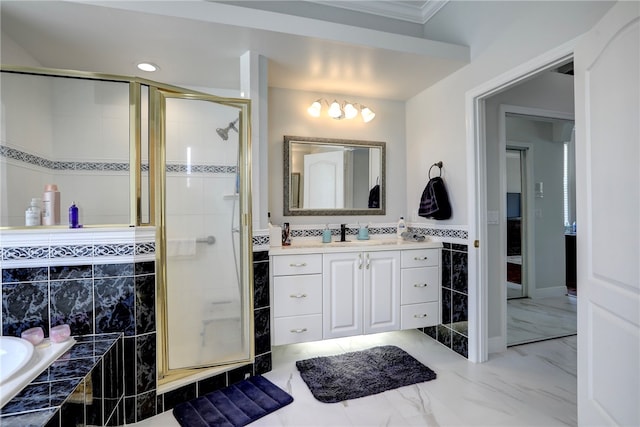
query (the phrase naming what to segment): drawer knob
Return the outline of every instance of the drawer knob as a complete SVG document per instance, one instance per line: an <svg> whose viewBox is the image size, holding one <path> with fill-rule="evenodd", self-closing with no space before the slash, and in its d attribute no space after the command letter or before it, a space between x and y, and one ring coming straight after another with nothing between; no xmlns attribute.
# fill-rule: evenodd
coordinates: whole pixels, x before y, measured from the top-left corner
<svg viewBox="0 0 640 427"><path fill-rule="evenodd" d="M307 263L292 263L288 265L291 267L303 267L307 266Z"/></svg>
<svg viewBox="0 0 640 427"><path fill-rule="evenodd" d="M414 260L417 261L423 261L428 260L428 257L426 256L422 257L414 257Z"/></svg>
<svg viewBox="0 0 640 427"><path fill-rule="evenodd" d="M303 333L307 331L307 328L301 328L299 329L291 329L290 332L293 333Z"/></svg>
<svg viewBox="0 0 640 427"><path fill-rule="evenodd" d="M425 318L429 316L426 314L417 314L413 316L415 317L413 318Z"/></svg>
<svg viewBox="0 0 640 427"><path fill-rule="evenodd" d="M305 294L292 294L291 293L290 298L294 298L298 299L302 298L306 298L308 296Z"/></svg>
<svg viewBox="0 0 640 427"><path fill-rule="evenodd" d="M421 283L418 283L414 284L414 287L419 288L424 288L428 286L428 284L427 283L419 284Z"/></svg>

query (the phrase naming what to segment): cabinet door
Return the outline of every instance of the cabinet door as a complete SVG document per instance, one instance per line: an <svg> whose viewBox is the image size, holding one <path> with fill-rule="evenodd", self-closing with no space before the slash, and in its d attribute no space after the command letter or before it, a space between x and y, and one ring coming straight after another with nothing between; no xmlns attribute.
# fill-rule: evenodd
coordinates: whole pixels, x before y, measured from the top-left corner
<svg viewBox="0 0 640 427"><path fill-rule="evenodd" d="M363 330L362 323L362 297L364 260L362 253L334 253L323 255L323 338L334 338L362 334Z"/></svg>
<svg viewBox="0 0 640 427"><path fill-rule="evenodd" d="M400 251L382 251L380 252L367 252L363 254L364 262L364 333L376 333L396 330L400 329Z"/></svg>

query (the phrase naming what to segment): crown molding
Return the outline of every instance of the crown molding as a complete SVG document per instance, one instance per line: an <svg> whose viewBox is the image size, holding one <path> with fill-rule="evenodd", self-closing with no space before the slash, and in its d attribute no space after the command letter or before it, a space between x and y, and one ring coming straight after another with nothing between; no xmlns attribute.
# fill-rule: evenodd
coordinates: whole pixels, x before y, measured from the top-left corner
<svg viewBox="0 0 640 427"><path fill-rule="evenodd" d="M449 0L426 0L420 5L401 1L353 1L309 0L310 2L324 5L334 7L396 19L419 24L424 24L436 14ZM414 3L420 2L410 2Z"/></svg>

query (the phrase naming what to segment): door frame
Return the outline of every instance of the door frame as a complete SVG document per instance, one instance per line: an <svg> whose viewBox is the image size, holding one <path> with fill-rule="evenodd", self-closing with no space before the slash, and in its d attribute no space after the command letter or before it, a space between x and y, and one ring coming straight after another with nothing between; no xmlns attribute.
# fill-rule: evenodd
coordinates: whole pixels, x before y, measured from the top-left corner
<svg viewBox="0 0 640 427"><path fill-rule="evenodd" d="M468 222L469 226L468 239L469 252L468 259L469 304L468 308L469 330L468 357L470 361L478 363L487 361L490 350L488 334L488 275L487 248L484 246L487 240L486 156L485 125L485 100L491 96L518 84L540 73L553 68L573 58L578 37L565 43L533 59L514 68L491 80L468 91L465 95L465 112L467 127L467 167L469 172L467 176L468 198Z"/></svg>

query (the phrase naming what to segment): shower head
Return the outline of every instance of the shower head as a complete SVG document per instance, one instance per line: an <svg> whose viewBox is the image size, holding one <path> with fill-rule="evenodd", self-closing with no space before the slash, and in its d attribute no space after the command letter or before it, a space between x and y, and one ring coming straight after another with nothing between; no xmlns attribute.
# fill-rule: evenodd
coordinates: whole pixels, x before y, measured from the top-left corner
<svg viewBox="0 0 640 427"><path fill-rule="evenodd" d="M229 130L234 130L238 133L238 130L235 125L238 121L238 118L234 121L229 123L229 125L225 128L217 128L216 131L217 133L223 141L227 141L228 140L228 136Z"/></svg>

